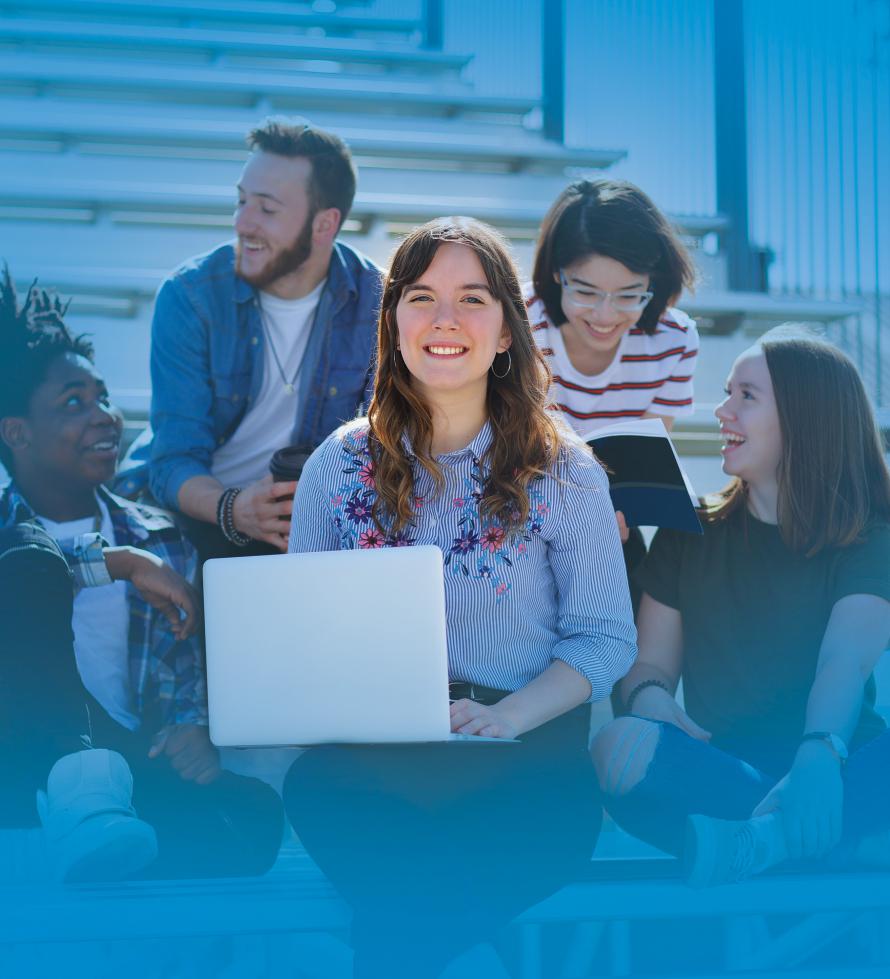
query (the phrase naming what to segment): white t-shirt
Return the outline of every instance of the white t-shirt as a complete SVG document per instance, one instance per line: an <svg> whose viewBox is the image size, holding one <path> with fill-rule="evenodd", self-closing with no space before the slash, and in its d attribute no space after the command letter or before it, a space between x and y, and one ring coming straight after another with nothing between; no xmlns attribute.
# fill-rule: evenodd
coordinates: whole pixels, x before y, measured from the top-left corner
<svg viewBox="0 0 890 979"><path fill-rule="evenodd" d="M115 721L131 730L136 730L141 723L134 709L134 700L129 674L128 636L129 628L129 607L126 596L126 581L115 581L110 584L82 589L75 595L72 620L76 664L84 686ZM39 521L57 541L69 540L95 531L95 520L90 518L58 523L41 516ZM111 544L115 544L114 531L109 511L105 503L96 497L101 516L100 534Z"/></svg>
<svg viewBox="0 0 890 979"><path fill-rule="evenodd" d="M230 439L214 453L211 468L212 475L224 486L243 486L254 482L267 475L270 458L275 451L290 444L295 421L301 380L299 374L308 343L317 305L324 287L324 280L313 292L297 300L284 300L264 292L260 294L261 315L264 321L265 341L263 380L259 394ZM288 391L281 372L289 384L293 384L293 391ZM277 354L281 364L280 372L272 348Z"/></svg>
<svg viewBox="0 0 890 979"><path fill-rule="evenodd" d="M583 374L573 367L566 350L560 328L553 325L546 313L543 302L534 295L533 287L529 283L524 289L529 318L535 340L545 357L553 375L551 394L554 405L577 431L585 432L628 418L637 418L646 413L672 417L688 415L693 412L693 377L699 345L695 322L681 310L667 308L652 335L632 327L622 338L611 363L602 373L591 376Z"/></svg>

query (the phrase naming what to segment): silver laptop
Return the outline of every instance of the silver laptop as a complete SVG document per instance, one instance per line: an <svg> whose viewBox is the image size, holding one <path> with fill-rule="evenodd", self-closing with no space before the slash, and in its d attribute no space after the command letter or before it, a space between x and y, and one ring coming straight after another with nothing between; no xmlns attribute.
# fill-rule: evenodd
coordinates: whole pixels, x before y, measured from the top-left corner
<svg viewBox="0 0 890 979"><path fill-rule="evenodd" d="M450 734L446 632L442 552L434 546L409 547L209 560L203 567L210 736L215 745L245 747L350 743L423 742L453 740L499 740Z"/></svg>

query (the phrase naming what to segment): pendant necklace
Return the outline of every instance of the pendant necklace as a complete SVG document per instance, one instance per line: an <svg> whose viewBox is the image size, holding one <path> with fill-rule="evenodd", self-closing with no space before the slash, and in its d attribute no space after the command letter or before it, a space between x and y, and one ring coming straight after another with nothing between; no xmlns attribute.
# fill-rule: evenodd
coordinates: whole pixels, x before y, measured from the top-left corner
<svg viewBox="0 0 890 979"><path fill-rule="evenodd" d="M271 331L268 326L262 300L258 298L257 303L259 307L260 317L264 335L270 349L284 389L288 395L293 395L296 391L296 385L310 344L312 329L314 325L318 304L316 304L305 345L292 379L288 380L271 335Z"/></svg>

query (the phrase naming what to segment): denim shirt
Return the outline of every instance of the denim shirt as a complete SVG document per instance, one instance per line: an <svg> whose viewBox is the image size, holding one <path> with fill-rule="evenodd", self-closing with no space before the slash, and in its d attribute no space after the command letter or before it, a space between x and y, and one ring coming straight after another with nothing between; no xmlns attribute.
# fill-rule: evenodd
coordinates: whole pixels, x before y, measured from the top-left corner
<svg viewBox="0 0 890 979"><path fill-rule="evenodd" d="M264 370L265 344L256 290L235 274L235 250L230 242L205 255L189 260L161 285L156 301L152 329L151 368L152 393L151 422L153 433L148 476L152 494L163 505L176 509L179 490L190 477L210 474L213 452L231 438L260 389ZM369 397L373 378L372 364L381 289L381 272L370 260L343 243L336 242L305 356L290 442L311 449L356 412ZM130 470L116 484L120 492L131 493L139 484Z"/></svg>

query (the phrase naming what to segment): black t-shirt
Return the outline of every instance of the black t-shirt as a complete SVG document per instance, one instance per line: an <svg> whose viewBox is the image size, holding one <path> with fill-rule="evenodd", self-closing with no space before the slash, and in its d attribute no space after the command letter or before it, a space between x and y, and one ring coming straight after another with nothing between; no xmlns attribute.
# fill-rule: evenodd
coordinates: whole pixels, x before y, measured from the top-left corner
<svg viewBox="0 0 890 979"><path fill-rule="evenodd" d="M685 708L693 719L713 734L712 743L775 775L788 770L804 727L805 711L826 626L834 604L844 596L864 592L890 600L890 524L871 526L862 543L839 549L826 549L810 559L793 553L784 545L778 527L761 522L742 508L721 523L705 525L703 536L668 530L658 530L647 558L637 574L637 582L652 598L681 612L684 638L683 675ZM883 731L884 723L874 710L875 686L870 677L852 748Z"/></svg>

